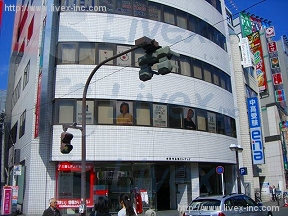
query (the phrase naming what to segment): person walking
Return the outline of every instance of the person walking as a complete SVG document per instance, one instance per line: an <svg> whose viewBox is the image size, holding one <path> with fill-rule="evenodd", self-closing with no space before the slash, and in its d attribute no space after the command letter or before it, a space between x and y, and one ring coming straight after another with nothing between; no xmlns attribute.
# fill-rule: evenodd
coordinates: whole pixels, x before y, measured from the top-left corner
<svg viewBox="0 0 288 216"><path fill-rule="evenodd" d="M129 195L127 194L121 194L119 200L120 203L122 207L120 211L118 212L118 216L137 216L137 214L135 208L133 208L133 203Z"/></svg>
<svg viewBox="0 0 288 216"><path fill-rule="evenodd" d="M89 216L112 216L111 213L109 213L108 203L106 199L104 197L100 197L99 196L97 204L96 202L94 206L94 211L91 212Z"/></svg>
<svg viewBox="0 0 288 216"><path fill-rule="evenodd" d="M57 208L57 202L56 198L52 198L49 200L49 204L50 204L48 208L44 211L42 216L62 216L60 212Z"/></svg>
<svg viewBox="0 0 288 216"><path fill-rule="evenodd" d="M277 201L277 191L275 185L273 185L272 190L272 201Z"/></svg>

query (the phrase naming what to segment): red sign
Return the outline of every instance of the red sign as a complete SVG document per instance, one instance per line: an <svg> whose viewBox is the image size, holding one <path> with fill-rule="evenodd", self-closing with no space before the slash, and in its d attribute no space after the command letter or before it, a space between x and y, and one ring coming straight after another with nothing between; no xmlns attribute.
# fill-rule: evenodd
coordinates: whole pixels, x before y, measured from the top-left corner
<svg viewBox="0 0 288 216"><path fill-rule="evenodd" d="M281 90L276 90L275 93L276 100L277 102L281 102L286 100L285 95L285 93L283 89Z"/></svg>
<svg viewBox="0 0 288 216"><path fill-rule="evenodd" d="M280 73L275 73L277 74L272 74L273 78L273 84L276 85L283 84L282 78L282 74Z"/></svg>
<svg viewBox="0 0 288 216"><path fill-rule="evenodd" d="M277 52L277 45L275 41L268 43L267 47L268 46L269 53Z"/></svg>
<svg viewBox="0 0 288 216"><path fill-rule="evenodd" d="M81 172L82 167L81 164L82 163L76 163L64 162L60 162L58 165L58 170L61 171L66 171ZM86 164L86 171L87 171L93 168L94 167L93 164Z"/></svg>
<svg viewBox="0 0 288 216"><path fill-rule="evenodd" d="M8 186L4 186L3 189L1 205L1 215L10 215L12 212L12 188Z"/></svg>
<svg viewBox="0 0 288 216"><path fill-rule="evenodd" d="M43 73L39 74L38 80L37 91L37 96L35 110L35 124L34 128L35 126L34 133L34 138L37 138L39 135L39 127L40 109L41 103L40 105L41 97L41 92L42 78L42 74Z"/></svg>

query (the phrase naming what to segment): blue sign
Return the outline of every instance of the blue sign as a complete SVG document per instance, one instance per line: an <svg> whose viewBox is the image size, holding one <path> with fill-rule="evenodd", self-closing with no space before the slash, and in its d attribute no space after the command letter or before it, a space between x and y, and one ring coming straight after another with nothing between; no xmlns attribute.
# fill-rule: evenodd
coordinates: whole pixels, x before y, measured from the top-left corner
<svg viewBox="0 0 288 216"><path fill-rule="evenodd" d="M220 166L218 166L216 167L216 171L219 175L220 174L224 173L224 167Z"/></svg>
<svg viewBox="0 0 288 216"><path fill-rule="evenodd" d="M240 173L240 175L247 175L247 167L243 167L239 169Z"/></svg>
<svg viewBox="0 0 288 216"><path fill-rule="evenodd" d="M252 152L253 164L264 164L264 153L263 148L264 150L262 138L261 123L260 119L261 119L259 108L259 106L258 97L250 97L252 98L247 98L248 117L250 130L251 142Z"/></svg>

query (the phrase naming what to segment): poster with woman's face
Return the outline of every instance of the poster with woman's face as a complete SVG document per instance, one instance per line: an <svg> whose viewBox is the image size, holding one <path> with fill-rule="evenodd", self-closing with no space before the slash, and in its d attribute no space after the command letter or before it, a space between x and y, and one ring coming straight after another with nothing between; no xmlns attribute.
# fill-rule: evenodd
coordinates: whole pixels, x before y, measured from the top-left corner
<svg viewBox="0 0 288 216"><path fill-rule="evenodd" d="M117 101L116 104L116 124L123 125L133 125L133 103L131 102L121 101Z"/></svg>

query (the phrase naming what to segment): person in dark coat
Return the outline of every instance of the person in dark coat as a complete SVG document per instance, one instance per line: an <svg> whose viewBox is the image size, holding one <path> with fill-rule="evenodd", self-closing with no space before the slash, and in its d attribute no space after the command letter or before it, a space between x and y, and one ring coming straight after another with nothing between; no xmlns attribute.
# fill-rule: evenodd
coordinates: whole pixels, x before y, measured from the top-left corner
<svg viewBox="0 0 288 216"><path fill-rule="evenodd" d="M96 202L94 206L94 211L91 212L89 216L112 216L110 212L109 214L109 209L107 200L103 197L100 197L99 196L97 204Z"/></svg>
<svg viewBox="0 0 288 216"><path fill-rule="evenodd" d="M50 206L44 211L42 216L62 216L60 212L57 208L57 200L54 198L52 198L49 200Z"/></svg>

